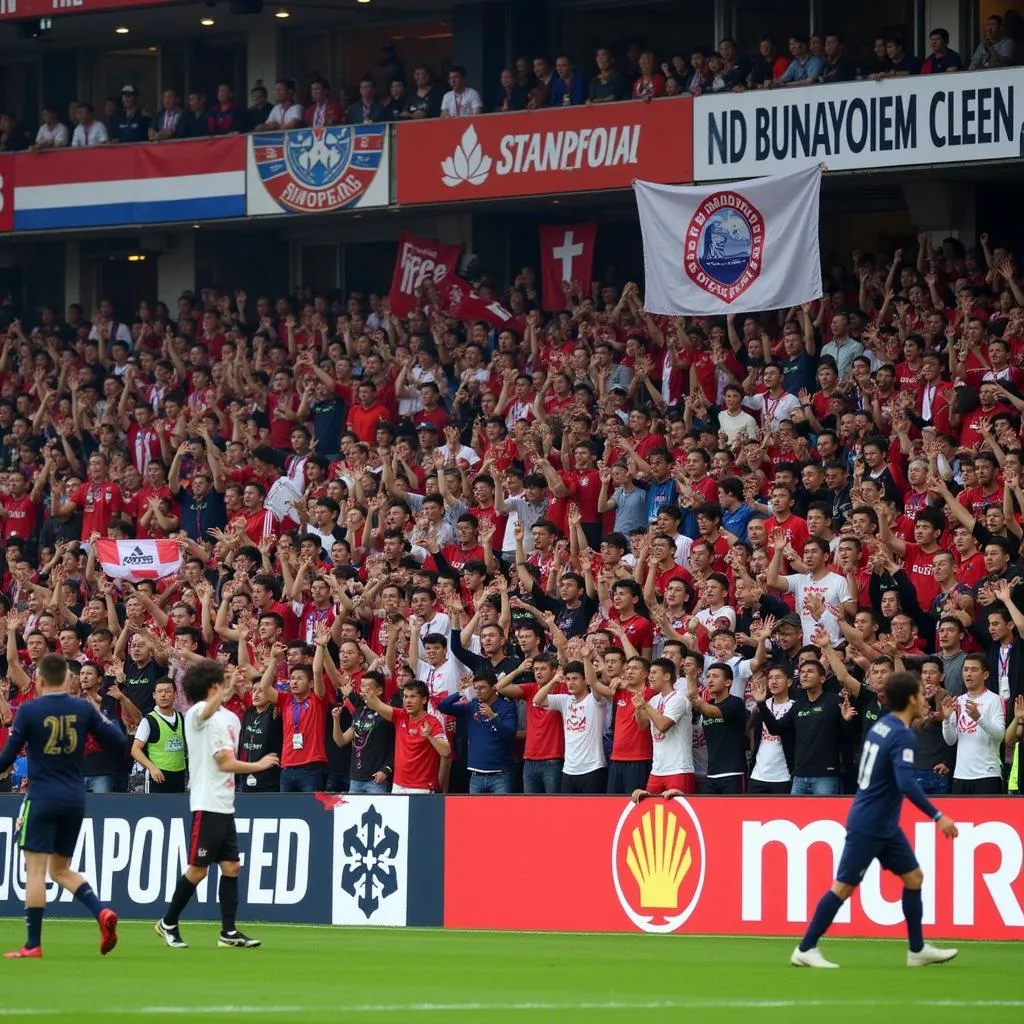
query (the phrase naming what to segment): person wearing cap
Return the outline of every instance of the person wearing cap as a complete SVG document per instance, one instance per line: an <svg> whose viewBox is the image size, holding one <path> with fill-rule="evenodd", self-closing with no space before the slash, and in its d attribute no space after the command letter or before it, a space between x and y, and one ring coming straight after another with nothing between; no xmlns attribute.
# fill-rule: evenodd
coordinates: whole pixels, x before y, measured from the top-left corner
<svg viewBox="0 0 1024 1024"><path fill-rule="evenodd" d="M150 120L141 110L138 100L138 89L133 85L127 84L122 87L121 92L122 111L116 121L116 134L110 138L110 142L123 143L131 143L144 142L148 140Z"/></svg>

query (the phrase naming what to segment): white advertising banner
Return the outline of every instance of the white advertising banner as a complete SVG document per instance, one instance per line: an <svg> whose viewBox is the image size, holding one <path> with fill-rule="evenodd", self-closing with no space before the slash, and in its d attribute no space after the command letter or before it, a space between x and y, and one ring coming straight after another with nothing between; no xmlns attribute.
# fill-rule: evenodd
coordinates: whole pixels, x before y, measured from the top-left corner
<svg viewBox="0 0 1024 1024"><path fill-rule="evenodd" d="M1024 68L921 76L702 96L694 102L694 179L699 182L781 174L802 166L824 163L830 173L938 163L973 162L1022 157L1024 144Z"/></svg>

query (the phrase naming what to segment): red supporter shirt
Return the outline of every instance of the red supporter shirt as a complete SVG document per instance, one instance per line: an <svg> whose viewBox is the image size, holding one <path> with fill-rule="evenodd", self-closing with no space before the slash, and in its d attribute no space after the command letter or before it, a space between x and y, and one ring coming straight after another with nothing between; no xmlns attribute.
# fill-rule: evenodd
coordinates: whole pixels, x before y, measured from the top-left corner
<svg viewBox="0 0 1024 1024"><path fill-rule="evenodd" d="M277 708L282 720L284 739L280 764L284 768L327 763L325 744L326 723L330 708L334 701L334 689L329 683L325 683L324 697L318 697L312 689L303 701L296 699L290 691L277 693Z"/></svg>
<svg viewBox="0 0 1024 1024"><path fill-rule="evenodd" d="M933 576L933 561L934 555L941 551L941 547L932 552L925 552L917 543L907 542L904 560L904 571L912 583L917 594L919 604L922 609L929 609L940 588Z"/></svg>
<svg viewBox="0 0 1024 1024"><path fill-rule="evenodd" d="M123 510L123 500L119 486L110 482L101 484L83 483L70 495L70 499L83 513L81 533L81 539L86 540L95 532L105 537L112 517Z"/></svg>
<svg viewBox="0 0 1024 1024"><path fill-rule="evenodd" d="M986 494L983 487L978 486L966 489L956 496L958 501L964 508L969 510L976 519L981 518L987 508L993 506L1001 508L1003 503L1003 487L999 486L992 494Z"/></svg>
<svg viewBox="0 0 1024 1024"><path fill-rule="evenodd" d="M29 495L24 495L21 499L16 499L10 496L4 496L2 500L5 516L4 520L3 535L5 540L16 537L27 540L33 534L36 524L36 508Z"/></svg>
<svg viewBox="0 0 1024 1024"><path fill-rule="evenodd" d="M639 762L652 760L652 738L649 726L640 726L635 720L635 711L630 690L618 690L615 699L615 720L611 760L621 762ZM646 687L643 694L647 700L654 696L655 690Z"/></svg>
<svg viewBox="0 0 1024 1024"><path fill-rule="evenodd" d="M533 701L541 686L536 683L525 683L520 685L523 700L526 704L526 736L524 758L531 761L560 760L564 759L564 732L561 715L544 708L535 708ZM554 686L550 692L555 693L568 693L567 687L560 683Z"/></svg>
<svg viewBox="0 0 1024 1024"><path fill-rule="evenodd" d="M429 713L414 722L403 708L394 708L392 720L395 732L395 757L393 781L397 785L409 789L420 789L436 792L438 788L438 771L440 763L440 755L421 731L424 721L428 723L432 736L445 738L445 727L439 718Z"/></svg>
<svg viewBox="0 0 1024 1024"><path fill-rule="evenodd" d="M380 423L389 421L389 414L387 408L379 403L367 408L355 404L349 411L347 421L347 427L363 442L376 447L376 433L377 427Z"/></svg>
<svg viewBox="0 0 1024 1024"><path fill-rule="evenodd" d="M619 622L626 636L640 654L646 649L652 648L653 643L653 625L648 619L636 614L626 620L620 620L616 610L612 609L609 615L609 619Z"/></svg>
<svg viewBox="0 0 1024 1024"><path fill-rule="evenodd" d="M294 413L298 411L301 400L295 391L283 392L273 392L267 396L267 413L270 423L270 444L277 449L290 450L291 446L290 438L293 428L299 423L295 420L275 415L275 410L279 408Z"/></svg>
<svg viewBox="0 0 1024 1024"><path fill-rule="evenodd" d="M576 471L564 474L566 481L572 480L570 487L575 497L575 501L579 509L582 521L586 524L596 524L601 522L601 516L597 509L597 505L600 489L600 472L596 470Z"/></svg>

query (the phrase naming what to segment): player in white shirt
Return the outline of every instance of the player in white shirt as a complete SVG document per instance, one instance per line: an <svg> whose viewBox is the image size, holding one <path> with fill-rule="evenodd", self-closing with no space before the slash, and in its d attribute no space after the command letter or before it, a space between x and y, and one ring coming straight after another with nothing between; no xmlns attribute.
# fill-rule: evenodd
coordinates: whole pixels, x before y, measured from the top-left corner
<svg viewBox="0 0 1024 1024"><path fill-rule="evenodd" d="M465 67L455 66L449 72L448 79L451 90L443 96L440 117L456 118L465 117L482 114L484 110L483 102L478 92L465 84L466 74Z"/></svg>
<svg viewBox="0 0 1024 1024"><path fill-rule="evenodd" d="M534 699L534 706L557 712L562 716L565 741L565 755L561 779L561 793L607 793L607 764L603 740L607 718L608 702L591 691L586 682L585 668L582 662L572 661L566 665L563 673L557 673L539 690ZM550 691L562 680L570 691L566 694L555 694Z"/></svg>
<svg viewBox="0 0 1024 1024"><path fill-rule="evenodd" d="M985 655L968 653L963 663L962 674L966 692L958 697L945 697L941 708L943 737L946 743L957 748L951 792L955 794L978 795L997 795L1005 792L1000 754L1005 728L1005 704L1001 697L987 688L989 669Z"/></svg>
<svg viewBox="0 0 1024 1024"><path fill-rule="evenodd" d="M676 672L674 664L668 659L663 658L653 661L648 676L650 686L658 692L649 700L644 700L642 692L634 693L633 698L638 724L648 723L651 729L653 754L651 771L644 790L634 791L633 798L637 800L638 794L660 795L670 791L691 794L696 791L693 757L692 705L685 693L676 689Z"/></svg>
<svg viewBox="0 0 1024 1024"><path fill-rule="evenodd" d="M791 774L780 735L772 734L762 723L760 739L750 780L748 792L764 794L790 794L792 787ZM794 703L789 697L790 676L784 668L771 668L768 673L767 691L763 683L752 686L754 700L759 701L772 696L766 707L776 720L791 712Z"/></svg>
<svg viewBox="0 0 1024 1024"><path fill-rule="evenodd" d="M773 556L767 571L767 584L770 589L794 594L796 611L800 615L804 644L810 644L817 625L825 626L834 645L839 648L845 641L839 627L839 619L845 615L854 616L858 606L851 596L846 578L829 570L830 549L829 542L819 537L810 537L805 543L802 557L808 573L780 576L780 570L786 546L782 531L773 531L773 536L769 538L774 547Z"/></svg>
<svg viewBox="0 0 1024 1024"><path fill-rule="evenodd" d="M239 849L234 815L235 777L238 772L261 772L279 765L278 755L270 753L255 763L240 762L236 756L241 726L237 716L223 708L223 704L234 692L234 681L225 679L224 667L216 661L204 659L189 667L182 682L185 695L192 703L185 717L185 735L190 767L190 808L193 814L187 869L178 881L171 903L154 929L170 948L188 948L180 934L178 921L200 883L206 878L210 864L217 863L221 873L218 892L222 923L218 946L252 948L262 944L238 931L235 924L238 901Z"/></svg>

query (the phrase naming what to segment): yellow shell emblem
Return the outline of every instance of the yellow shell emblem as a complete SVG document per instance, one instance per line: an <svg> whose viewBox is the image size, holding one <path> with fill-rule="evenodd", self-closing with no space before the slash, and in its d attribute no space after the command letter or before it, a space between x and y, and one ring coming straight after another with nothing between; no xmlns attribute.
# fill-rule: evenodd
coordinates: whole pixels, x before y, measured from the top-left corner
<svg viewBox="0 0 1024 1024"><path fill-rule="evenodd" d="M692 866L693 860L687 833L677 814L671 811L666 812L666 803L658 802L641 816L641 820L632 830L626 854L626 864L639 889L641 907L646 910L674 910L677 906L680 888Z"/></svg>

